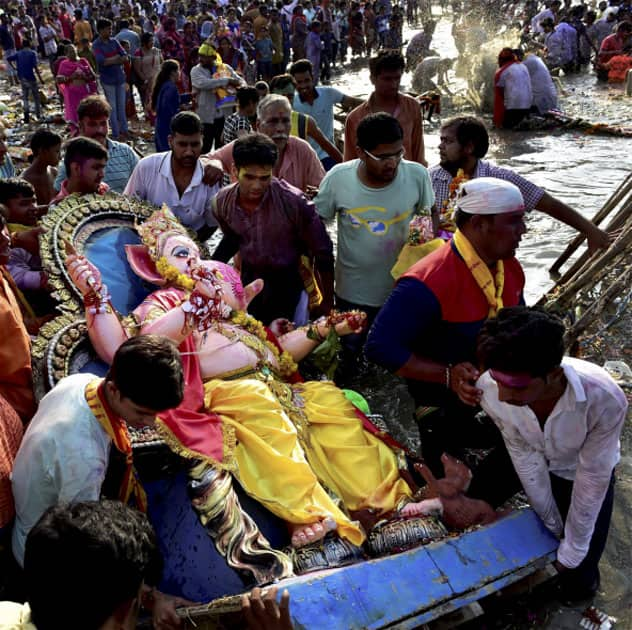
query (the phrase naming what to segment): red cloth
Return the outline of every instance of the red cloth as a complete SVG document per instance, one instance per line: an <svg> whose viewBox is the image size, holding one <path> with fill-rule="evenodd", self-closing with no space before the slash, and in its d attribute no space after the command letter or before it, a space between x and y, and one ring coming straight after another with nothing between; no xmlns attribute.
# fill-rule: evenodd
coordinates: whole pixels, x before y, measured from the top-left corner
<svg viewBox="0 0 632 630"><path fill-rule="evenodd" d="M498 128L502 127L503 125L505 111L504 102L504 90L497 85L501 75L508 67L517 62L513 60L499 68L496 72L494 78L494 98L493 121L494 125Z"/></svg>
<svg viewBox="0 0 632 630"><path fill-rule="evenodd" d="M218 415L207 411L204 405L204 390L199 361L193 335L189 335L179 346L185 376L185 391L183 400L177 408L158 414L159 418L181 444L187 449L211 458L222 463L224 454L223 448L224 442L223 437L222 420ZM175 289L167 289L154 292L147 299L169 310L178 307L185 292Z"/></svg>

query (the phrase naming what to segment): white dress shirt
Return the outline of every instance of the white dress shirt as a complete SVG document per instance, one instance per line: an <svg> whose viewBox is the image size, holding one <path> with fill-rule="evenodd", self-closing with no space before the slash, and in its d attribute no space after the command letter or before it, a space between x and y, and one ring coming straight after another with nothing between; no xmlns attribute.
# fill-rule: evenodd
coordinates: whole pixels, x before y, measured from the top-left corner
<svg viewBox="0 0 632 630"><path fill-rule="evenodd" d="M11 477L16 511L16 518L12 539L13 552L21 566L24 561L24 548L27 534L48 508L61 502L72 503L99 499L108 464L111 439L92 413L85 398L85 388L97 376L90 374L77 374L65 378L41 400L38 410L28 426L16 457Z"/></svg>
<svg viewBox="0 0 632 630"><path fill-rule="evenodd" d="M620 435L626 417L627 401L623 392L603 369L586 361L566 357L562 363L568 385L542 428L535 414L529 406L516 406L498 401L498 386L487 371L480 378L477 386L483 390L481 405L501 431L507 448L532 506L549 530L562 539L558 551L558 560L566 567L573 568L579 565L587 553L597 517L602 505L614 467L620 459ZM549 473L574 482L570 508L564 525L552 493Z"/></svg>
<svg viewBox="0 0 632 630"><path fill-rule="evenodd" d="M198 231L203 225L216 226L217 223L212 213L211 202L219 189L219 185L209 186L203 183L203 167L198 159L190 184L180 197L172 172L171 161L172 151L167 151L150 155L140 160L130 177L123 194L130 196L134 196L159 206L165 203L184 225Z"/></svg>

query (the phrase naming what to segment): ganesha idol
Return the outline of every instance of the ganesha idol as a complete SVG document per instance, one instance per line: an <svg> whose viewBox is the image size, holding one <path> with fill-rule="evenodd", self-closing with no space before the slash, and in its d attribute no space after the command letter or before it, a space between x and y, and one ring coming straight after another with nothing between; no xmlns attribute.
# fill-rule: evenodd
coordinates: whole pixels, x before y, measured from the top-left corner
<svg viewBox="0 0 632 630"><path fill-rule="evenodd" d="M335 314L306 326L276 335L247 313L248 304L264 286L260 279L244 287L236 270L225 264L201 259L199 249L173 215L163 207L137 228L143 245L126 245L128 262L137 275L158 287L128 317L120 317L112 307L98 269L86 259L73 253L65 260L70 276L83 295L89 336L97 353L108 363L124 339L135 334L160 334L179 342L187 386L182 406L159 416L156 425L163 439L175 453L215 469L230 471L248 494L289 525L292 545L296 548L315 543L323 538L338 537L357 547L374 533L373 526L409 521L413 540L402 540L400 531L396 547L402 548L428 538L428 527L419 528L421 508L412 499L413 491L400 472L398 456L364 415L329 381L302 381L296 366L329 335L332 326L340 336L361 330L366 318L359 312ZM438 522L432 519L431 531L444 532ZM340 507L330 495L340 498Z"/></svg>

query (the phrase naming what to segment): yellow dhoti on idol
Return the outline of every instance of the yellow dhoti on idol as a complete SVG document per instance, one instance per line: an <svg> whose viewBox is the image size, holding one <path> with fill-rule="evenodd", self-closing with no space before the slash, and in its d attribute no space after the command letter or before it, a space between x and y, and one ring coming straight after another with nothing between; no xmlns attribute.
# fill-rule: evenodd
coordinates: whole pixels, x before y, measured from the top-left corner
<svg viewBox="0 0 632 630"><path fill-rule="evenodd" d="M339 534L358 545L365 539L362 530L341 511L320 485L319 480L340 498L346 509L353 511L368 508L387 513L412 494L408 485L400 477L396 457L386 444L365 430L352 405L334 384L327 382L285 383L267 371L227 380L214 379L205 383L205 404L234 430L237 442L234 451L237 468L235 474L246 491L280 517L292 523L310 523L329 515L337 522Z"/></svg>

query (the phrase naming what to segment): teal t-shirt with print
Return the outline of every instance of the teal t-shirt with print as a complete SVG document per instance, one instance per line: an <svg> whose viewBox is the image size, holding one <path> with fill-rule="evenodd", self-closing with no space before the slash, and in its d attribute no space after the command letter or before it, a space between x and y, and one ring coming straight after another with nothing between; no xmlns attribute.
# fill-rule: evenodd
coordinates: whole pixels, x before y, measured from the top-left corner
<svg viewBox="0 0 632 630"><path fill-rule="evenodd" d="M363 305L379 307L384 303L394 284L390 271L408 237L409 223L415 214L429 213L434 201L434 195L427 170L421 164L404 160L399 165L395 179L383 188L372 188L364 185L356 173L361 160L356 159L335 166L324 178L314 201L321 217L327 221L337 217L337 250L335 272L335 290L337 295L348 301Z"/></svg>

